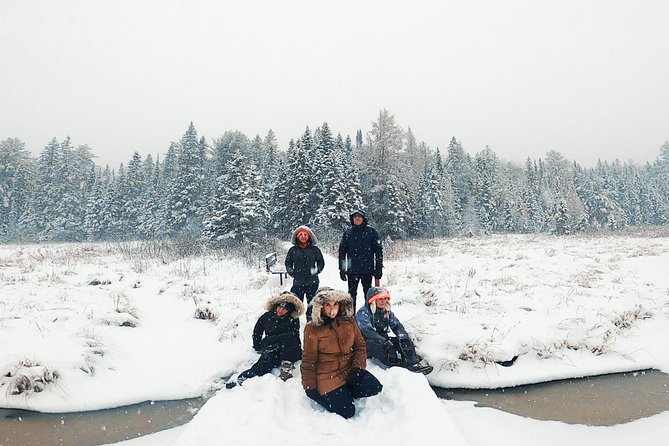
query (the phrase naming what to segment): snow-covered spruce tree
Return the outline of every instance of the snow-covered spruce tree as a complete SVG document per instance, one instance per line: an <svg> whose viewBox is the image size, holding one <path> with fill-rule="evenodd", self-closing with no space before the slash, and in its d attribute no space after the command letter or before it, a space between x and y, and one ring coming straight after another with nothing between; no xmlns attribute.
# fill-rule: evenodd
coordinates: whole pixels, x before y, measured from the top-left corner
<svg viewBox="0 0 669 446"><path fill-rule="evenodd" d="M340 136L335 143L335 147L322 161L321 166L323 174L322 185L322 201L314 219L314 224L319 227L330 230L332 234L340 234L342 229L346 228L349 220L350 206L348 200L348 190L347 186L348 180L348 173L344 161L344 148Z"/></svg>
<svg viewBox="0 0 669 446"><path fill-rule="evenodd" d="M521 190L521 227L523 232L536 233L542 231L546 220L543 207L541 205L541 187L538 169L536 161L532 162L528 156L525 166L525 182L524 186Z"/></svg>
<svg viewBox="0 0 669 446"><path fill-rule="evenodd" d="M203 233L206 238L213 242L251 248L258 245L265 236L265 225L270 217L267 208L267 197L260 183L260 174L241 152L234 152L229 160L224 173L217 180L218 186L214 201L214 209L212 214L203 221Z"/></svg>
<svg viewBox="0 0 669 446"><path fill-rule="evenodd" d="M470 156L465 152L459 141L452 137L447 150L447 155L445 163L445 169L451 182L452 188L455 198L455 208L458 230L462 232L467 232L472 231L477 227L477 223L471 217L476 215L472 201L472 164Z"/></svg>
<svg viewBox="0 0 669 446"><path fill-rule="evenodd" d="M160 190L160 159L158 157L155 164L152 157L149 153L142 164L142 190L140 194L139 203L140 208L138 230L137 230L139 238L146 240L154 239L159 237L161 225Z"/></svg>
<svg viewBox="0 0 669 446"><path fill-rule="evenodd" d="M69 137L60 145L55 138L43 150L37 163L37 167L34 193L29 202L29 206L26 212L22 217L22 224L32 229L38 240L73 241L83 239L85 232L83 223L85 214L83 199L86 187L87 172L83 173L78 170L79 166L70 142Z"/></svg>
<svg viewBox="0 0 669 446"><path fill-rule="evenodd" d="M440 153L438 148L431 165L428 165L421 181L417 200L416 219L416 234L423 237L441 237L450 235L453 230L453 226L455 222L454 201L451 185L443 166Z"/></svg>
<svg viewBox="0 0 669 446"><path fill-rule="evenodd" d="M34 175L34 161L29 153L25 148L25 144L18 139L10 138L0 142L0 241L8 242L21 240L22 236L22 231L19 223L20 217L27 211L29 198L31 194L31 180Z"/></svg>
<svg viewBox="0 0 669 446"><path fill-rule="evenodd" d="M352 143L349 135L341 146L341 136L340 134L334 144L337 148L342 147L341 152L342 153L341 164L342 173L346 182L345 192L346 198L346 204L349 214L352 210L364 208L361 186L360 177L357 164L354 160ZM348 217L345 223L348 224Z"/></svg>
<svg viewBox="0 0 669 446"><path fill-rule="evenodd" d="M178 237L182 236L191 237L201 233L202 227L202 217L199 213L203 206L203 174L202 149L199 143L194 125L192 122L178 145L176 168L169 189L167 220L168 233L173 237Z"/></svg>
<svg viewBox="0 0 669 446"><path fill-rule="evenodd" d="M93 185L87 198L85 219L86 239L94 241L110 239L109 233L111 224L106 218L105 212L106 208L105 204L107 196L111 187L112 175L108 165L104 170L98 172L98 168L95 168L96 173Z"/></svg>
<svg viewBox="0 0 669 446"><path fill-rule="evenodd" d="M479 220L484 231L488 232L497 231L499 225L500 217L498 214L500 201L499 197L498 172L499 168L497 158L494 152L487 145L482 152L477 153L475 157L473 182L474 180L474 200L478 214Z"/></svg>
<svg viewBox="0 0 669 446"><path fill-rule="evenodd" d="M281 212L285 217L283 224L289 228L293 228L301 224L311 224L318 209L318 197L321 192L321 179L317 178L314 163L315 151L314 142L308 126L303 134L290 153L285 173L280 180L282 190L287 196L288 201L280 205L286 207Z"/></svg>
<svg viewBox="0 0 669 446"><path fill-rule="evenodd" d="M289 169L292 164L295 155L296 145L295 141L291 139L288 145L286 163L279 167L276 184L269 194L270 198L268 208L270 216L270 220L268 228L268 233L280 237L288 237L290 233L290 226L288 222L291 202L292 198L291 187L291 173Z"/></svg>
<svg viewBox="0 0 669 446"><path fill-rule="evenodd" d="M270 129L267 133L262 143L263 151L263 156L260 164L260 168L264 190L269 194L273 191L277 184L279 176L280 169L282 165L282 160L278 148L278 146L274 132Z"/></svg>
<svg viewBox="0 0 669 446"><path fill-rule="evenodd" d="M415 174L409 174L409 169L401 156L404 134L401 128L395 124L395 118L386 110L381 110L377 119L372 124L372 129L367 135L367 142L356 151L356 162L360 173L363 201L367 207L370 218L374 223L381 234L393 236L406 236L410 229L413 210L408 208L410 192L409 186L405 181ZM392 190L386 190L393 183Z"/></svg>
<svg viewBox="0 0 669 446"><path fill-rule="evenodd" d="M123 183L119 184L117 190L117 198L120 203L120 218L122 231L117 237L124 240L138 239L139 235L140 223L142 219L142 193L146 185L140 154L136 150L128 164Z"/></svg>

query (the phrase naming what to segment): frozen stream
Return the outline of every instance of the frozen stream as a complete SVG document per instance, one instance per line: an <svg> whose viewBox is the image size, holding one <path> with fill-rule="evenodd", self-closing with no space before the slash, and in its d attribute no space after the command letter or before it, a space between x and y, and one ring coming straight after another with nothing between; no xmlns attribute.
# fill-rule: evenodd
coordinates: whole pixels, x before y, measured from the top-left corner
<svg viewBox="0 0 669 446"><path fill-rule="evenodd" d="M515 414L540 420L553 420L576 424L599 425L614 425L646 417L669 410L669 375L655 370L642 371L565 380L510 388L489 390L453 389L433 388L440 398L476 401L478 406L494 408ZM0 446L21 446L54 445L83 446L105 444L134 438L187 423L205 402L204 397L186 400L147 402L130 406L96 411L56 414L41 413L10 409L0 409Z"/></svg>

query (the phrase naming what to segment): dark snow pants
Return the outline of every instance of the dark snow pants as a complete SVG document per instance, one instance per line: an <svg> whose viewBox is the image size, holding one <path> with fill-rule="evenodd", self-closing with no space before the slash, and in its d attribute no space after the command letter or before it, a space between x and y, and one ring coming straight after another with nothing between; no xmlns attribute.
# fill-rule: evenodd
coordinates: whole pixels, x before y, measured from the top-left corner
<svg viewBox="0 0 669 446"><path fill-rule="evenodd" d="M319 281L304 284L300 284L294 283L290 291L295 294L298 298L304 302L306 300L307 309L306 312L306 318L308 323L311 319L311 313L312 311L311 302L316 293L319 286Z"/></svg>
<svg viewBox="0 0 669 446"><path fill-rule="evenodd" d="M335 413L347 419L355 416L355 409L354 400L360 398L373 396L379 393L383 387L376 377L366 370L362 370L358 379L354 382L350 382L332 391L313 399L315 401L330 412Z"/></svg>
<svg viewBox="0 0 669 446"><path fill-rule="evenodd" d="M417 363L419 359L416 353L414 344L408 336L403 336L399 337L391 337L387 338L393 343L394 348L390 351L385 351L381 343L374 340L366 340L367 356L378 360L387 367L398 366L408 368Z"/></svg>
<svg viewBox="0 0 669 446"><path fill-rule="evenodd" d="M358 285L360 283L362 283L363 295L363 302L366 298L367 292L371 286L372 280L372 275L361 275L347 274L348 284L348 291L353 301L353 307L355 312L356 308L356 297Z"/></svg>
<svg viewBox="0 0 669 446"><path fill-rule="evenodd" d="M256 363L250 368L240 373L240 376L247 378L264 375L271 372L272 369L279 366L283 360L293 362L298 361L301 357L301 347L300 340L298 335L293 335L285 339L283 343L270 345L264 348L261 353L260 357Z"/></svg>

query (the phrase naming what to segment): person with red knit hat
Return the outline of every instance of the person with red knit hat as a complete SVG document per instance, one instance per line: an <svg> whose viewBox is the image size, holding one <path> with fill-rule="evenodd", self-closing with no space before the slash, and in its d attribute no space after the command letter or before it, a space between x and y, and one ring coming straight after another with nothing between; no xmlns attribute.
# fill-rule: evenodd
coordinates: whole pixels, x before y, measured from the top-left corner
<svg viewBox="0 0 669 446"><path fill-rule="evenodd" d="M371 287L366 294L366 304L357 311L356 319L361 330L367 346L367 356L377 360L387 367L400 366L414 372L429 374L434 368L424 362L416 353L415 347L406 330L394 313L390 310L390 292L384 287ZM395 336L390 336L391 332Z"/></svg>
<svg viewBox="0 0 669 446"><path fill-rule="evenodd" d="M290 291L304 301L306 300L307 308L306 314L307 322L311 320L311 308L310 304L319 287L319 283L318 274L324 269L324 259L320 250L317 245L317 240L312 230L308 226L302 225L293 230L292 241L293 245L289 250L286 256L285 263L286 270L289 275L293 277L293 284Z"/></svg>

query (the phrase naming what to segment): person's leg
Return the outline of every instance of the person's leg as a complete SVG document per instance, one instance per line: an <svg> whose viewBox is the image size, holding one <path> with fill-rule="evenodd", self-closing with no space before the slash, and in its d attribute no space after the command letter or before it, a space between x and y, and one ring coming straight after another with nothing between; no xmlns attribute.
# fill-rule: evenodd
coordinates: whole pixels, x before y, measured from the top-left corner
<svg viewBox="0 0 669 446"><path fill-rule="evenodd" d="M256 363L250 368L240 373L239 376L243 380L257 376L261 376L270 372L272 369L280 364L280 357L281 345L275 345L264 349Z"/></svg>
<svg viewBox="0 0 669 446"><path fill-rule="evenodd" d="M372 275L365 275L360 277L362 285L363 291L363 298L367 299L366 298L367 292L370 289L372 281Z"/></svg>
<svg viewBox="0 0 669 446"><path fill-rule="evenodd" d="M410 365L416 364L419 360L416 353L415 347L411 339L406 335L402 334L395 339L397 339L396 343L398 350L400 353L403 361Z"/></svg>
<svg viewBox="0 0 669 446"><path fill-rule="evenodd" d="M360 276L352 275L348 275L348 291L353 301L353 308L355 312L356 306L356 297L358 285L360 281ZM365 296L363 294L363 300Z"/></svg>
<svg viewBox="0 0 669 446"><path fill-rule="evenodd" d="M354 399L374 396L381 392L383 386L373 374L366 370L361 370L356 378L348 383L348 387L351 395Z"/></svg>
<svg viewBox="0 0 669 446"><path fill-rule="evenodd" d="M335 413L346 419L353 417L355 414L355 407L352 395L347 385L344 385L330 392L320 396L316 402L330 412Z"/></svg>
<svg viewBox="0 0 669 446"><path fill-rule="evenodd" d="M298 298L304 302L305 288L303 284L299 284L294 282L290 290L291 293L295 294Z"/></svg>
<svg viewBox="0 0 669 446"><path fill-rule="evenodd" d="M300 340L299 335L294 335L296 336L291 336L286 339L283 344L280 353L279 362L286 361L295 362L301 359L301 355L302 353Z"/></svg>
<svg viewBox="0 0 669 446"><path fill-rule="evenodd" d="M387 352L383 347L381 343L372 340L370 341L366 341L367 352L367 356L371 358L375 358L383 364L388 367L398 365L397 361L397 357L395 352Z"/></svg>
<svg viewBox="0 0 669 446"><path fill-rule="evenodd" d="M307 322L311 321L311 317L312 309L311 302L316 293L319 286L319 281L315 281L304 286L305 290L306 303L307 305L306 316Z"/></svg>

